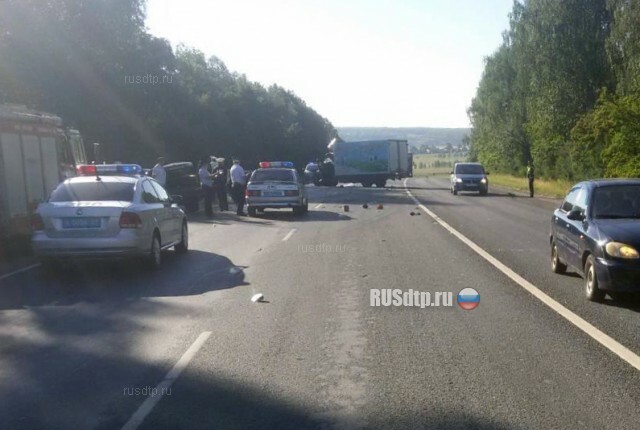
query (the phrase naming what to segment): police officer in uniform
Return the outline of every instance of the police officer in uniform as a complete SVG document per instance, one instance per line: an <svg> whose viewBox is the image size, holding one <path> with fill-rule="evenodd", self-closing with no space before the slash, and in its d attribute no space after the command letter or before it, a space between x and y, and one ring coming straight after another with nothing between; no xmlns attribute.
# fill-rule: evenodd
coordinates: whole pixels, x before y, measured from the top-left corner
<svg viewBox="0 0 640 430"><path fill-rule="evenodd" d="M527 175L529 187L530 195L531 198L535 197L534 196L534 187L535 175L534 166L532 161L529 161L527 167Z"/></svg>
<svg viewBox="0 0 640 430"><path fill-rule="evenodd" d="M240 164L240 160L234 157L233 161L233 165L230 170L229 174L231 181L232 196L237 206L237 215L242 216L247 216L244 212L246 177L244 169Z"/></svg>

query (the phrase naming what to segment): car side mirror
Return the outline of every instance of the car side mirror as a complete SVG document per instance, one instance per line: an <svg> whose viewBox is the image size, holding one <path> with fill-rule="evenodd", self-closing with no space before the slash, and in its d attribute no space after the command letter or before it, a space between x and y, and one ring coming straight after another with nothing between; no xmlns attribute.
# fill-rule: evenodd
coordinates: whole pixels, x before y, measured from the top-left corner
<svg viewBox="0 0 640 430"><path fill-rule="evenodd" d="M170 198L172 204L176 204L180 206L183 205L184 201L183 197L180 195L172 195Z"/></svg>
<svg viewBox="0 0 640 430"><path fill-rule="evenodd" d="M453 175L454 173L454 171L450 171L450 174Z"/></svg>
<svg viewBox="0 0 640 430"><path fill-rule="evenodd" d="M490 173L491 172L487 171L486 170L485 175L489 176L487 175L490 175Z"/></svg>
<svg viewBox="0 0 640 430"><path fill-rule="evenodd" d="M576 221L582 221L586 218L585 217L582 210L580 209L573 209L568 213L567 217L568 219Z"/></svg>

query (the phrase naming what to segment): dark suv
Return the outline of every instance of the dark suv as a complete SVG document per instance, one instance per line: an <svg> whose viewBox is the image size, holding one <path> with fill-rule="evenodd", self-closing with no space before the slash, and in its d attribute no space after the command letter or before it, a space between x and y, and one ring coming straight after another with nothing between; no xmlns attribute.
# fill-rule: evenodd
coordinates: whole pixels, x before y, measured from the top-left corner
<svg viewBox="0 0 640 430"><path fill-rule="evenodd" d="M165 188L170 195L181 195L187 212L197 212L199 208L199 203L203 195L200 185L197 173L192 162L177 162L164 165L166 173L166 181Z"/></svg>

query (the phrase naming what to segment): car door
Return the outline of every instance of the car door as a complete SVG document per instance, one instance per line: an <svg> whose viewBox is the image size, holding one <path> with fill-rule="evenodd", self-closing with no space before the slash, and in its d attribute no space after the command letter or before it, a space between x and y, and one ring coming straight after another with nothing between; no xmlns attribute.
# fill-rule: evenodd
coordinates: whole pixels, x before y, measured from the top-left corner
<svg viewBox="0 0 640 430"><path fill-rule="evenodd" d="M177 205L172 203L171 199L166 190L157 182L153 181L152 184L156 191L163 206L163 214L167 219L167 223L169 232L168 241L175 242L181 241L183 212Z"/></svg>
<svg viewBox="0 0 640 430"><path fill-rule="evenodd" d="M145 205L145 214L153 219L143 220L144 221L153 222L157 225L160 231L162 246L172 241L171 232L170 220L168 216L163 203L157 193L150 180L144 180L142 183L142 200Z"/></svg>
<svg viewBox="0 0 640 430"><path fill-rule="evenodd" d="M569 264L578 269L582 269L582 254L585 244L585 235L586 235L584 218L579 220L571 220L567 218L565 226L566 228L566 245L569 252L568 259ZM574 199L573 206L571 210L576 211L580 211L582 217L586 217L587 212L588 190L585 186L576 187L577 192Z"/></svg>
<svg viewBox="0 0 640 430"><path fill-rule="evenodd" d="M575 202L576 197L579 191L579 188L573 188L566 196L560 208L554 212L552 229L559 255L562 260L571 264L571 258L568 240L568 235L569 219L566 217L573 207Z"/></svg>

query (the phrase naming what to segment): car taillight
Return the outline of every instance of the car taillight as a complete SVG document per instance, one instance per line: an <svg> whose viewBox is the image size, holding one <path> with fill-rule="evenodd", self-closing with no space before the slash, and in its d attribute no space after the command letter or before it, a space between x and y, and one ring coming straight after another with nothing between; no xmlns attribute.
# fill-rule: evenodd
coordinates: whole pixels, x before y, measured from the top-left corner
<svg viewBox="0 0 640 430"><path fill-rule="evenodd" d="M122 212L120 216L119 224L121 228L125 229L126 228L142 228L142 221L140 217L137 213L127 212Z"/></svg>
<svg viewBox="0 0 640 430"><path fill-rule="evenodd" d="M248 197L256 197L260 196L260 190L248 190L248 188L245 192L245 196Z"/></svg>
<svg viewBox="0 0 640 430"><path fill-rule="evenodd" d="M297 190L286 190L285 192L285 196L297 196L299 195L299 191Z"/></svg>
<svg viewBox="0 0 640 430"><path fill-rule="evenodd" d="M40 215L38 214L33 214L31 218L31 226L33 231L39 231L44 230L44 224L42 219Z"/></svg>

